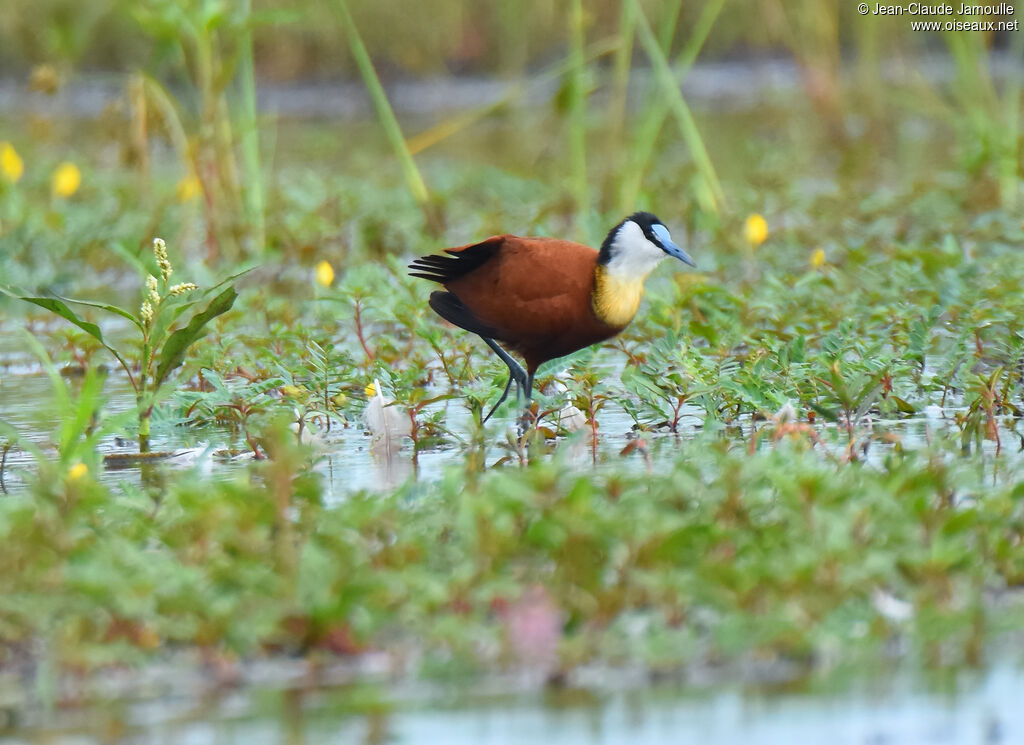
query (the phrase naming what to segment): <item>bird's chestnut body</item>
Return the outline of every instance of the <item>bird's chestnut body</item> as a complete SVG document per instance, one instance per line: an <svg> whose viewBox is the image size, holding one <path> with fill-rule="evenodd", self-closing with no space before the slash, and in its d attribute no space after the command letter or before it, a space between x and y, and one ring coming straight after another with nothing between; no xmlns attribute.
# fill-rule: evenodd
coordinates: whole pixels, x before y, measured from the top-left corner
<svg viewBox="0 0 1024 745"><path fill-rule="evenodd" d="M609 323L598 316L593 302L598 251L581 244L551 238L522 238L508 235L492 237L482 244L452 250L453 254L483 245L493 248L493 257L472 272L445 283L445 287L485 326L489 336L522 355L530 372L534 372L540 364L610 338L621 331L627 323Z"/></svg>
<svg viewBox="0 0 1024 745"><path fill-rule="evenodd" d="M646 276L668 254L692 265L690 257L671 241L667 229L650 213L636 213L613 228L599 251L579 243L558 239L499 235L480 242L446 250L446 254L419 258L410 265L412 275L440 282L446 290L431 293L430 306L447 321L483 337L508 366L513 379L530 392L535 371L543 363L615 336L629 324L639 308ZM525 373L495 342L500 342L523 357L527 364Z"/></svg>

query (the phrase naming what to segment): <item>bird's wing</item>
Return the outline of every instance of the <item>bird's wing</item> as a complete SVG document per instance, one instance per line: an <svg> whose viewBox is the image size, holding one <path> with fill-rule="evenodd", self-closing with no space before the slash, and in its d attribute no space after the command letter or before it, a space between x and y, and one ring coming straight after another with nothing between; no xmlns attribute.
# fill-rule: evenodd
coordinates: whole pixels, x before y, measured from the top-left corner
<svg viewBox="0 0 1024 745"><path fill-rule="evenodd" d="M590 302L597 252L592 248L570 241L502 236L500 250L470 273L445 282L447 289L456 296L480 324L496 331L494 338L513 343L528 339L542 339L560 335L566 328L590 322L593 317Z"/></svg>
<svg viewBox="0 0 1024 745"><path fill-rule="evenodd" d="M498 337L500 333L498 329L489 326L474 315L466 305L453 293L444 291L436 291L430 294L429 302L430 306L436 313L449 322L468 331L490 338Z"/></svg>
<svg viewBox="0 0 1024 745"><path fill-rule="evenodd" d="M481 242L444 250L449 256L437 255L430 255L416 259L409 265L410 275L445 284L471 273L488 263L496 256L509 236L502 235L491 237Z"/></svg>

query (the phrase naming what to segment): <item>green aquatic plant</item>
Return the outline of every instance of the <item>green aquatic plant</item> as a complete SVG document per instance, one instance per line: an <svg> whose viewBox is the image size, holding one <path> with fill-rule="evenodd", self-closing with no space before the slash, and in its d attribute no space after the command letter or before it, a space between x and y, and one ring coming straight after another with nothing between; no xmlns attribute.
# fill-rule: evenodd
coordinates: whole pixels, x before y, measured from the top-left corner
<svg viewBox="0 0 1024 745"><path fill-rule="evenodd" d="M342 390L341 371L350 370L355 367L347 356L329 344L322 345L310 338L307 347L308 357L304 358L304 370L309 373L303 376L303 389L308 392L310 399L298 420L300 433L308 417L320 418L326 431L330 433L332 416L337 412L338 405L344 402L345 395Z"/></svg>
<svg viewBox="0 0 1024 745"><path fill-rule="evenodd" d="M231 282L238 274L204 291L191 282L170 284L173 271L164 240L156 238L153 243L153 251L158 273L146 276L144 294L138 310L134 312L111 304L57 297L31 296L0 286L0 291L10 296L44 308L67 320L95 339L115 358L127 375L136 396L139 453L150 452L150 421L154 406L172 372L181 365L189 348L206 334L206 327L213 319L229 311L238 295ZM80 316L70 307L69 303L102 311L129 321L135 326L142 338L138 351L114 347L98 325ZM199 302L220 289L203 309L195 309ZM193 311L184 326L177 321L189 311Z"/></svg>
<svg viewBox="0 0 1024 745"><path fill-rule="evenodd" d="M567 123L570 178L570 191L575 202L579 223L577 232L584 241L588 238L582 224L590 209L590 190L587 172L586 138L587 132L588 72L584 59L585 32L584 27L584 13L582 0L573 0L569 4L568 18L570 70L567 76Z"/></svg>
<svg viewBox="0 0 1024 745"><path fill-rule="evenodd" d="M283 378L274 376L264 379L246 380L235 377L229 380L212 370L203 369L204 391L179 393L186 420L192 424L215 423L241 435L254 458L260 461L264 456L256 432L260 424L267 420L272 413L279 412L289 402L287 386ZM285 390L285 401L271 394L279 390Z"/></svg>
<svg viewBox="0 0 1024 745"><path fill-rule="evenodd" d="M1018 204L1020 189L1021 160L1019 139L1024 101L1021 70L1019 64L1008 64L1006 78L1001 86L997 85L991 70L993 58L983 34L946 32L943 36L955 65L956 76L952 89L955 107L951 106L948 113L961 138L964 162L969 171L981 172L990 167L998 188L1001 205L1008 210L1013 210ZM1009 38L1008 61L1019 60L1024 52L1024 44L1019 33L1010 33Z"/></svg>
<svg viewBox="0 0 1024 745"><path fill-rule="evenodd" d="M677 334L671 333L651 344L646 361L639 365L628 365L623 370L622 381L630 395L622 400L623 407L634 420L638 428L647 429L665 427L669 432L678 433L683 419L687 413L683 410L694 398L707 390L701 370L703 363Z"/></svg>
<svg viewBox="0 0 1024 745"><path fill-rule="evenodd" d="M179 188L179 198L201 186L203 210L211 259L220 251L236 259L241 255L263 253L265 238L265 185L261 164L257 115L253 29L261 25L280 25L292 18L286 11L253 11L249 0L233 3L204 0L147 0L132 5L130 12L142 29L172 55L193 86L193 96L175 96L168 87L149 75L136 76L132 91L138 155L145 164L148 150L146 123L148 106L156 111L170 134L187 173L181 184L197 184ZM238 84L238 97L230 95L233 82ZM194 114L187 109L190 98L197 106Z"/></svg>

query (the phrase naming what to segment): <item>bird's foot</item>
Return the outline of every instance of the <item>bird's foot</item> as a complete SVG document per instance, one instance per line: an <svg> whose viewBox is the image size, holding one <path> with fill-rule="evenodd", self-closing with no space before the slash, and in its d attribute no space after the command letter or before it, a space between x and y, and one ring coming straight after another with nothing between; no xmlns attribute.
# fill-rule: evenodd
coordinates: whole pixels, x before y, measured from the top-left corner
<svg viewBox="0 0 1024 745"><path fill-rule="evenodd" d="M531 401L523 412L517 422L517 430L519 439L524 440L535 431L538 418L538 405L536 401Z"/></svg>

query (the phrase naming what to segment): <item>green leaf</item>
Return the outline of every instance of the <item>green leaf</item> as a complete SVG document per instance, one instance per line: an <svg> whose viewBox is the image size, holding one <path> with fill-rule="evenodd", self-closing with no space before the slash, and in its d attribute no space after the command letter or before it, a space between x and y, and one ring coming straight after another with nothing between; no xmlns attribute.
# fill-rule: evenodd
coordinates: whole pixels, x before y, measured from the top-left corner
<svg viewBox="0 0 1024 745"><path fill-rule="evenodd" d="M807 402L807 405L813 410L828 421L835 422L839 419L838 413L834 411L822 406L815 402Z"/></svg>
<svg viewBox="0 0 1024 745"><path fill-rule="evenodd" d="M890 398L894 401L899 412L907 414L912 414L916 413L916 408L911 404L905 400L897 396L891 396Z"/></svg>
<svg viewBox="0 0 1024 745"><path fill-rule="evenodd" d="M162 384L169 372L181 364L187 349L195 342L204 335L204 327L214 318L229 310L237 297L237 293L233 287L229 287L210 302L206 309L192 317L188 325L172 333L163 346L154 381L157 388Z"/></svg>
<svg viewBox="0 0 1024 745"><path fill-rule="evenodd" d="M137 317L127 310L110 304L66 298L59 296L54 296L67 303L73 303L90 307L98 308L120 316L129 320L141 330L142 326Z"/></svg>
<svg viewBox="0 0 1024 745"><path fill-rule="evenodd" d="M0 292L14 298L31 303L55 313L80 328L101 343L118 361L126 371L134 388L135 382L130 368L120 353L106 342L98 325L82 319L70 309L64 301L55 297L34 297L21 295L0 285ZM120 311L127 312L113 306L106 306L90 303L84 304L111 310L116 313Z"/></svg>
<svg viewBox="0 0 1024 745"><path fill-rule="evenodd" d="M99 325L86 321L75 314L61 299L53 298L23 296L4 288L0 288L0 291L9 296L18 299L40 306L64 318L90 335L106 346Z"/></svg>
<svg viewBox="0 0 1024 745"><path fill-rule="evenodd" d="M859 421L870 409L879 397L883 389L882 383L872 385L870 380L867 385L859 392L858 399L859 403L854 416L855 421Z"/></svg>

